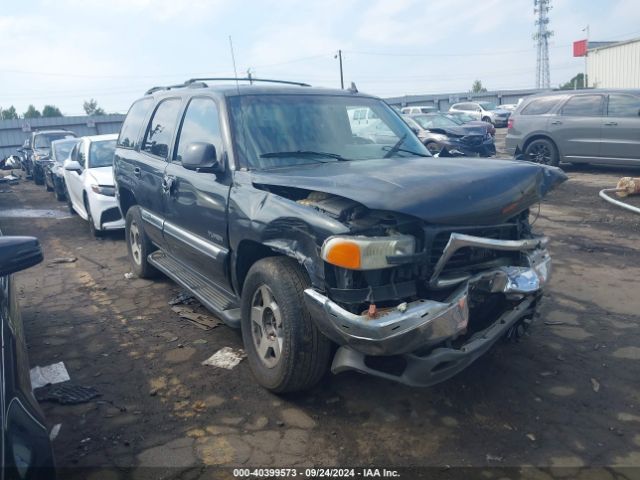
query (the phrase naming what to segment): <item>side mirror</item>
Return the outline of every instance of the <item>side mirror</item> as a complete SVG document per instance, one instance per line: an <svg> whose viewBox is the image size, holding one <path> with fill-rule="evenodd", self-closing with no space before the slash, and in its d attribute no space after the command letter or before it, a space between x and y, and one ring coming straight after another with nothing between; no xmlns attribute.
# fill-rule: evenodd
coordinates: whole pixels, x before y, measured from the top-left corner
<svg viewBox="0 0 640 480"><path fill-rule="evenodd" d="M26 269L39 263L43 260L42 249L37 238L31 237L5 236L7 237L0 237L0 276L3 276Z"/></svg>
<svg viewBox="0 0 640 480"><path fill-rule="evenodd" d="M64 163L64 169L68 171L73 171L78 172L82 171L82 166L77 161L73 160L66 160Z"/></svg>
<svg viewBox="0 0 640 480"><path fill-rule="evenodd" d="M214 145L206 142L193 142L187 145L186 151L183 154L181 159L183 167L189 170L217 172L223 172L223 164L222 164L217 157L216 149Z"/></svg>

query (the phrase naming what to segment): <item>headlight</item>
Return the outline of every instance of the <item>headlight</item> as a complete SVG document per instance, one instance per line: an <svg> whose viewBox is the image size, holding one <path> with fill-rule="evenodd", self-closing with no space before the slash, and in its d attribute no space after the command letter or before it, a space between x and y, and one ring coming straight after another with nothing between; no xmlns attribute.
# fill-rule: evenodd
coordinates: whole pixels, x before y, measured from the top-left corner
<svg viewBox="0 0 640 480"><path fill-rule="evenodd" d="M327 262L340 267L355 270L367 270L387 268L393 266L386 261L389 256L411 255L415 253L415 238L408 235L397 235L382 237L348 236L336 236L328 238L324 243L321 250L321 256Z"/></svg>
<svg viewBox="0 0 640 480"><path fill-rule="evenodd" d="M114 186L92 185L91 186L92 191L98 194L104 195L107 196L115 196L115 188Z"/></svg>

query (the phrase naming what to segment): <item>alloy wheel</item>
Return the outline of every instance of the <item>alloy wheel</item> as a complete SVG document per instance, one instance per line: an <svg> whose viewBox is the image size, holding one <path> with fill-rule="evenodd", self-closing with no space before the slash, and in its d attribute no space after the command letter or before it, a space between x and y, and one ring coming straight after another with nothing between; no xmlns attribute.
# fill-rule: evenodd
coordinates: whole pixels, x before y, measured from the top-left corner
<svg viewBox="0 0 640 480"><path fill-rule="evenodd" d="M142 257L142 247L141 243L140 232L136 222L134 221L130 224L129 233L129 242L131 251L131 255L134 261L137 265L141 265Z"/></svg>
<svg viewBox="0 0 640 480"><path fill-rule="evenodd" d="M255 349L261 362L268 368L272 368L276 366L280 360L282 352L284 336L281 312L270 288L263 284L255 291L252 299L251 308L251 333Z"/></svg>
<svg viewBox="0 0 640 480"><path fill-rule="evenodd" d="M532 146L529 151L529 159L533 162L546 165L549 165L552 159L552 153L548 146L544 144L540 143Z"/></svg>

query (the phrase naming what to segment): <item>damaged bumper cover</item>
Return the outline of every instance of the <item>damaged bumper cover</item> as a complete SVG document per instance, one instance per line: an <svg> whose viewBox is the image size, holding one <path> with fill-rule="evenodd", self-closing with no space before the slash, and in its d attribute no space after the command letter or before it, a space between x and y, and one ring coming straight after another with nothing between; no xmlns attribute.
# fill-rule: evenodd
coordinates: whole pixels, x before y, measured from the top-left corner
<svg viewBox="0 0 640 480"><path fill-rule="evenodd" d="M388 378L410 385L431 385L447 379L463 369L487 350L518 321L532 314L531 310L550 274L551 260L545 247L547 238L505 241L453 234L435 268L430 284L435 288L460 284L447 299L441 302L424 299L418 300L381 313L376 318L350 313L319 292L311 288L305 290L306 304L319 329L326 335L341 346L335 356L331 371L338 373L347 370L354 370ZM469 276L444 279L439 278L440 272L455 250L472 245L501 250L522 250L523 265L498 267ZM412 353L425 347L436 346L447 340L453 340L466 332L469 321L469 297L472 289L488 293L500 293L517 302L516 307L503 313L486 329L473 335L461 348L434 348L427 356L418 356ZM365 355L402 355L408 364L401 376L394 376L365 366Z"/></svg>

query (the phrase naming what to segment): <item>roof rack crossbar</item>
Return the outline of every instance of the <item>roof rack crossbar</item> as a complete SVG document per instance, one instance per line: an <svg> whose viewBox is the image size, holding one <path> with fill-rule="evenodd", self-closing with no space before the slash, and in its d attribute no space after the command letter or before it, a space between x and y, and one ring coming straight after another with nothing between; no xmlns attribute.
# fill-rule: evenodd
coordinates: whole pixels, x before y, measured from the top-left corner
<svg viewBox="0 0 640 480"><path fill-rule="evenodd" d="M213 81L242 81L255 82L272 83L292 85L307 87L311 86L306 83L290 81L270 79L265 79L250 77L252 78L246 77L239 78L233 77L204 77L202 78L194 78L190 79L185 82L185 86L194 83L198 82Z"/></svg>
<svg viewBox="0 0 640 480"><path fill-rule="evenodd" d="M156 86L151 88L145 92L145 95L149 95L155 92L163 90L168 90L176 88L181 88L185 86L185 84L174 84L176 85L160 86Z"/></svg>

